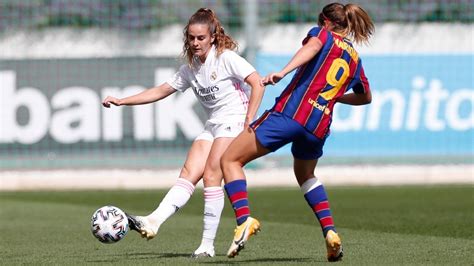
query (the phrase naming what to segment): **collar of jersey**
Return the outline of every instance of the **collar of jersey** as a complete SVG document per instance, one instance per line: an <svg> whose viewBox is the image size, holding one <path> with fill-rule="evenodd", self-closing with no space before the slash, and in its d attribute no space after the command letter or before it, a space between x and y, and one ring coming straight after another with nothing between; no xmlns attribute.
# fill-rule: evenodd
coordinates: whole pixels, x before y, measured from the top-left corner
<svg viewBox="0 0 474 266"><path fill-rule="evenodd" d="M210 49L208 54L204 63L200 63L202 62L196 57L195 61L197 65L205 65L209 63L211 59L210 58L214 57L216 53L216 48L214 44L213 44Z"/></svg>

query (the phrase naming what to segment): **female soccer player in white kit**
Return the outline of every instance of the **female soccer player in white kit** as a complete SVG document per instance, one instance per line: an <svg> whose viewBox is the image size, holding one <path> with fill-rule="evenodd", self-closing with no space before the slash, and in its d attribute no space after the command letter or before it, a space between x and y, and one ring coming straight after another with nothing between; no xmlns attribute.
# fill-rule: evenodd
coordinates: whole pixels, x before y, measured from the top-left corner
<svg viewBox="0 0 474 266"><path fill-rule="evenodd" d="M223 153L232 141L253 119L263 96L264 88L261 84L261 78L253 66L235 52L237 45L231 37L225 34L223 27L213 11L204 7L191 16L187 25L184 29L184 40L183 53L188 63L181 66L176 74L165 83L132 96L120 99L109 96L104 99L103 103L104 107L127 105L136 105L156 102L178 91L183 92L190 87L208 115L203 132L195 139L188 153L187 157L176 184L172 187L156 209L147 216L136 216L128 215L131 229L138 231L142 236L148 239L155 237L161 224L187 203L200 179L203 178L204 188L204 228L201 244L191 256L196 257L211 257L215 256L214 241L224 204L224 194L221 184L223 177L219 162ZM178 110L168 110L173 113Z"/></svg>

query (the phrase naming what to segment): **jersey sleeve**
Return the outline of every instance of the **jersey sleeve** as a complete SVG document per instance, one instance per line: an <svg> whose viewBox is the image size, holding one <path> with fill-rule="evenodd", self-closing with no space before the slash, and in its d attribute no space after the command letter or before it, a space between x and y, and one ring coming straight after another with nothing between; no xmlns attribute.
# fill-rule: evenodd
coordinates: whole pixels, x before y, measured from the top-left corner
<svg viewBox="0 0 474 266"><path fill-rule="evenodd" d="M185 65L182 65L176 73L171 78L167 80L167 83L176 90L182 92L183 92L188 89L191 85L189 81L189 66Z"/></svg>
<svg viewBox="0 0 474 266"><path fill-rule="evenodd" d="M369 92L370 90L370 88L368 80L365 74L362 64L361 60L359 63L358 76L357 80L358 82L353 86L352 90L357 94L365 94Z"/></svg>
<svg viewBox="0 0 474 266"><path fill-rule="evenodd" d="M245 80L248 76L254 72L256 72L256 69L245 59L236 53L232 51L227 51L220 55L223 56L225 67L227 70L232 76L241 80Z"/></svg>

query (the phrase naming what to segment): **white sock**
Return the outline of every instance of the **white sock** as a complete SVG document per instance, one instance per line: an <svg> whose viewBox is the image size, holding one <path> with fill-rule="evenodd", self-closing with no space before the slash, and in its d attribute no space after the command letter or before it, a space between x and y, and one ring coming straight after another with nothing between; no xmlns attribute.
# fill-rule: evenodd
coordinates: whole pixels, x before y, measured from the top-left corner
<svg viewBox="0 0 474 266"><path fill-rule="evenodd" d="M215 239L220 220L221 215L224 207L224 192L222 187L205 187L204 190L204 219L203 217L204 224L204 228L202 237L202 241L199 249L213 248L214 239Z"/></svg>
<svg viewBox="0 0 474 266"><path fill-rule="evenodd" d="M193 193L195 188L193 184L187 180L183 178L178 178L178 179L174 186L170 189L157 208L151 214L147 216L148 221L155 226L160 227L163 222L164 222L181 208L187 203Z"/></svg>
<svg viewBox="0 0 474 266"><path fill-rule="evenodd" d="M302 184L300 188L301 188L302 193L305 194L310 191L319 186L323 184L316 178L318 177L314 177L309 179Z"/></svg>

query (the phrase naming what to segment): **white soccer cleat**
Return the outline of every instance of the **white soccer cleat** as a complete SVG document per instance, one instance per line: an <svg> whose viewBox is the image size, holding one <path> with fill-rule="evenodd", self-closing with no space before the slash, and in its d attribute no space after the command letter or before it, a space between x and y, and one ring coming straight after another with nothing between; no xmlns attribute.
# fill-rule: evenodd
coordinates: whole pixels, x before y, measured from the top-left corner
<svg viewBox="0 0 474 266"><path fill-rule="evenodd" d="M242 224L238 226L237 227L234 232L235 232L234 238L229 249L227 253L228 258L233 258L240 253L238 252L243 249L246 242L248 241L249 237L255 234L260 231L260 225L259 221L251 217L248 217L246 221Z"/></svg>
<svg viewBox="0 0 474 266"><path fill-rule="evenodd" d="M326 236L327 257L327 261L333 262L341 260L343 256L343 252L341 240L337 233L332 230L329 230Z"/></svg>
<svg viewBox="0 0 474 266"><path fill-rule="evenodd" d="M199 247L196 251L195 250L191 256L191 258L200 259L198 258L213 257L215 256L215 251L213 247L211 248L203 248Z"/></svg>
<svg viewBox="0 0 474 266"><path fill-rule="evenodd" d="M152 239L153 238L157 235L158 229L156 226L152 226L151 224L146 217L140 216L135 216L126 214L127 217L129 222L129 226L131 230L134 230L138 232L142 237L147 239L148 240Z"/></svg>

